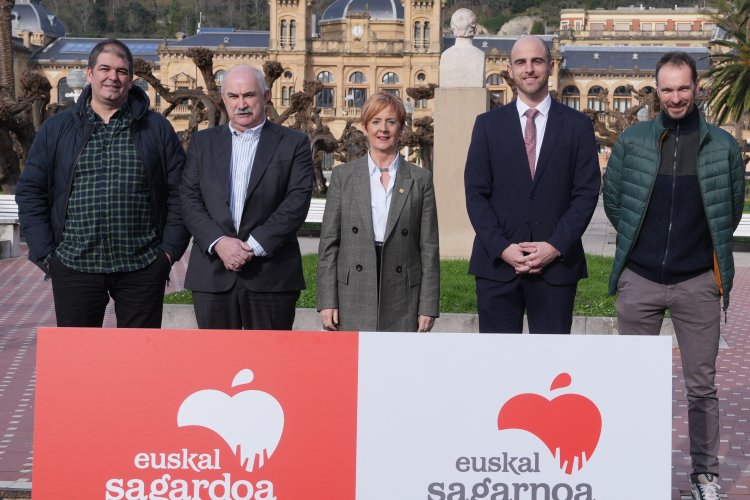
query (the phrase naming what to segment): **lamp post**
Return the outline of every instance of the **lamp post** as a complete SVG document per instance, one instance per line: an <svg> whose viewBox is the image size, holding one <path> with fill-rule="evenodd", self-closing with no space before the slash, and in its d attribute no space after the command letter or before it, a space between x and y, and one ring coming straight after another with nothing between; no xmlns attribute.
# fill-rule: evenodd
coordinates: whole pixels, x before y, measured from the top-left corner
<svg viewBox="0 0 750 500"><path fill-rule="evenodd" d="M70 71L66 78L68 86L72 89L72 92L66 93L65 96L74 98L73 99L76 103L82 92L82 89L86 86L87 82L86 74L82 70L78 69L73 69L75 70Z"/></svg>
<svg viewBox="0 0 750 500"><path fill-rule="evenodd" d="M404 107L407 114L406 124L411 128L411 118L415 108L414 104L413 104L408 97L407 100L404 104ZM406 146L406 155L405 157L408 162L409 160L409 146Z"/></svg>

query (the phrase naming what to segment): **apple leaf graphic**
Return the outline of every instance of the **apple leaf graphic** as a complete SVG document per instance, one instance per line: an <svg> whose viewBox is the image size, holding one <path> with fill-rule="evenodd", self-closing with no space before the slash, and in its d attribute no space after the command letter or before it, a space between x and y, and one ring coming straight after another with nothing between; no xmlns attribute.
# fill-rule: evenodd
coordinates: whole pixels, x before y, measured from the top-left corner
<svg viewBox="0 0 750 500"><path fill-rule="evenodd" d="M498 416L498 430L515 429L524 430L538 437L547 447L553 456L560 461L560 468L567 474L572 474L574 470L580 470L587 461L591 459L600 438L602 423L601 415L597 406L586 397L575 394L564 394L551 400L536 394L521 394L510 399L502 407ZM551 386L551 390L569 386L572 381L570 375L564 373L557 376Z"/></svg>
<svg viewBox="0 0 750 500"><path fill-rule="evenodd" d="M181 405L177 415L178 426L200 426L211 430L224 439L236 456L240 453L241 464L247 471L252 472L257 457L258 467L262 467L267 459L271 457L280 441L284 425L284 412L278 401L268 393L254 390L243 391L231 397L221 391L211 390L202 390L188 396ZM250 383L254 377L253 371L245 368L235 376L231 387Z"/></svg>

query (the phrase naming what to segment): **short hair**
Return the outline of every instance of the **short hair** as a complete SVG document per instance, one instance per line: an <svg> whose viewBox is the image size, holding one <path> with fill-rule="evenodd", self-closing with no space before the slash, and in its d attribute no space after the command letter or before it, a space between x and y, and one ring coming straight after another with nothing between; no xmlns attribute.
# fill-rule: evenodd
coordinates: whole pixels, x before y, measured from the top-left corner
<svg viewBox="0 0 750 500"><path fill-rule="evenodd" d="M686 65L690 68L692 80L694 83L698 78L697 69L695 59L685 52L679 51L670 51L661 56L656 65L655 72L655 79L658 86L658 76L659 72L664 65L669 65L677 67Z"/></svg>
<svg viewBox="0 0 750 500"><path fill-rule="evenodd" d="M511 66L513 62L512 59L512 52L516 45L522 38L533 37L537 38L541 42L544 47L545 54L546 60L548 64L552 62L551 51L548 44L544 40L539 37L535 35L524 35L515 40L511 48L510 55L511 53Z"/></svg>
<svg viewBox="0 0 750 500"><path fill-rule="evenodd" d="M385 91L379 91L366 100L361 111L361 121L364 127L376 116L385 109L390 107L396 113L396 117L399 121L402 128L404 127L407 114L402 100L398 97Z"/></svg>
<svg viewBox="0 0 750 500"><path fill-rule="evenodd" d="M90 53L88 61L88 68L93 71L97 62L99 55L104 52L113 54L120 58L128 61L129 69L129 74L132 78L134 75L134 62L132 54L129 48L121 41L115 38L109 38L97 44Z"/></svg>
<svg viewBox="0 0 750 500"><path fill-rule="evenodd" d="M253 71L256 76L258 80L260 87L261 93L265 94L268 89L266 82L264 73L259 69L250 65L242 64L233 67L226 72L224 76L224 83L221 88L221 94L224 95L225 91L226 83L229 79L232 74L236 70L240 70L241 68L247 72L248 69Z"/></svg>

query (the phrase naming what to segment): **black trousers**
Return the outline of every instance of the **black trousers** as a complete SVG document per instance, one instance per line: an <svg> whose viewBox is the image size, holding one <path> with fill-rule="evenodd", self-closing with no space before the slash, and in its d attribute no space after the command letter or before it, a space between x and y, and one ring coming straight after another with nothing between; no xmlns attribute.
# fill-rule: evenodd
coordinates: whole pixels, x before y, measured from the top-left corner
<svg viewBox="0 0 750 500"><path fill-rule="evenodd" d="M216 293L202 292L193 292L193 301L197 322L200 329L244 330L292 330L296 312L296 304L301 291L279 292L254 292L246 288L238 279L231 289L225 292Z"/></svg>
<svg viewBox="0 0 750 500"><path fill-rule="evenodd" d="M546 334L570 334L572 323L572 315L577 287L577 283L566 285L553 285L545 281L541 275L523 274L508 282L499 282L476 277L476 290L478 302L479 324L479 333L522 333L524 312L527 313L530 333Z"/></svg>
<svg viewBox="0 0 750 500"><path fill-rule="evenodd" d="M50 268L57 321L57 327L102 327L104 316L110 297L115 301L115 311L118 328L161 328L164 291L171 267L165 253L160 251L155 261L143 269L128 272L110 273L83 273L65 266L54 254L50 263Z"/></svg>

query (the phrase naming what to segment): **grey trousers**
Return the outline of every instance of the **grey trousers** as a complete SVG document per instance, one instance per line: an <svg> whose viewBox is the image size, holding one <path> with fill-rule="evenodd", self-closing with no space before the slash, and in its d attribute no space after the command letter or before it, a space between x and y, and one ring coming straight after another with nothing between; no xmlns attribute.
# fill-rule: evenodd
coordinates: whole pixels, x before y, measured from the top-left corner
<svg viewBox="0 0 750 500"><path fill-rule="evenodd" d="M714 384L720 336L720 319L721 315L720 294L712 271L676 285L662 285L646 279L626 268L618 282L616 307L619 333L623 335L658 335L663 319L665 310L669 309L679 345L682 362L684 380L687 391L690 446L693 474L708 473L719 475L718 453L720 442L719 408L716 388Z"/></svg>

